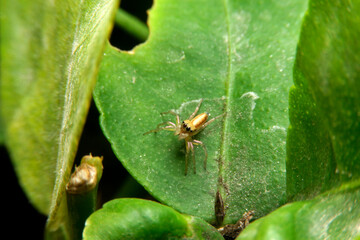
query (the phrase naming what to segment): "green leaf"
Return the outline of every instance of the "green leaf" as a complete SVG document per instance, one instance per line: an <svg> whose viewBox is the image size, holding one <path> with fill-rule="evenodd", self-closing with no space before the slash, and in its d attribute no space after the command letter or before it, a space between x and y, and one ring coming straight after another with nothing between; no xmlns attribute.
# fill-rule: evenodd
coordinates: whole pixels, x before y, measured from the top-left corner
<svg viewBox="0 0 360 240"><path fill-rule="evenodd" d="M288 155L287 172L287 189L290 200L306 199L346 182L360 178L360 84L359 80L360 76L360 45L356 39L360 39L360 2L338 1L311 1L309 12L303 24L294 71L294 81L295 85L290 92L290 115L291 125L289 129L287 151Z"/></svg>
<svg viewBox="0 0 360 240"><path fill-rule="evenodd" d="M5 138L5 131L3 123L3 120L0 113L0 146L4 144ZM0 103L0 108L1 106L1 101Z"/></svg>
<svg viewBox="0 0 360 240"><path fill-rule="evenodd" d="M360 209L358 205L358 200L360 196L359 165L359 102L359 59L360 48L354 39L360 38L360 32L358 28L360 3L342 1L311 1L309 11L304 21L294 69L294 81L295 85L290 91L290 117L291 125L289 129L287 147L287 189L290 200L307 199L324 192L325 193L309 201L296 202L285 206L275 211L267 216L252 223L237 239L355 239L360 237ZM325 192L328 188L333 190Z"/></svg>
<svg viewBox="0 0 360 240"><path fill-rule="evenodd" d="M306 1L230 1L225 0L177 1L159 0L149 14L150 37L148 41L130 52L121 52L109 47L104 56L94 97L101 114L101 125L118 158L134 177L156 198L182 212L201 217L210 222L215 222L214 203L217 190L221 193L227 210L225 222L236 222L247 209L256 211L257 216L262 216L285 202L285 141L288 122L288 90L292 82L291 74L301 19L306 7ZM181 115L182 120L189 117L202 97L204 100L199 112L209 112L213 118L226 112L226 116L215 121L195 138L204 142L208 152L207 171L203 169L204 153L200 146L195 149L197 171L194 175L191 162L188 175L184 176L185 160L184 142L180 141L169 132L164 132L143 136L145 132L155 128L158 123L175 120L173 116L166 115L162 118L159 113L173 109Z"/></svg>
<svg viewBox="0 0 360 240"><path fill-rule="evenodd" d="M358 239L360 236L360 209L358 203L360 196L360 181L354 183L348 184L319 196L312 200L297 202L283 206L267 216L257 220L249 225L240 235L236 240L265 239L274 239L278 240L287 239L291 239L295 240L300 239L316 240L327 239Z"/></svg>
<svg viewBox="0 0 360 240"><path fill-rule="evenodd" d="M36 0L34 1L1 1L1 106L1 114L5 130L5 144L8 149L21 185L31 202L41 213L48 214L51 210L51 216L49 222L51 224L62 201L66 183L69 177L82 129L90 103L92 90L95 83L95 78L105 42L111 26L111 11L116 5L116 1L45 1Z"/></svg>
<svg viewBox="0 0 360 240"><path fill-rule="evenodd" d="M106 240L117 239L204 239L223 239L219 232L214 228L201 219L187 215L183 215L168 207L152 201L137 199L124 199L113 200L105 204L102 209L98 210L88 218L83 235L83 240L108 239Z"/></svg>

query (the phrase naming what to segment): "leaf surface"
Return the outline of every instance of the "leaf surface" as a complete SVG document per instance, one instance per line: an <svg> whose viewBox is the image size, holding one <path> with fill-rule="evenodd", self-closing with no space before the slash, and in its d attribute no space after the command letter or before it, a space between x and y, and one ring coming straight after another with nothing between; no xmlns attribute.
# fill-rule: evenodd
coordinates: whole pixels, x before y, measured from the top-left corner
<svg viewBox="0 0 360 240"><path fill-rule="evenodd" d="M360 31L358 27L360 23L360 3L343 1L311 1L309 12L303 24L294 71L294 81L295 85L290 91L290 116L291 124L288 136L287 155L288 159L287 166L287 192L290 200L298 200L310 198L320 193L337 186L342 183L360 179L360 114L360 69L359 65L360 57L360 46L357 41L360 37Z"/></svg>
<svg viewBox="0 0 360 240"><path fill-rule="evenodd" d="M237 239L307 239L311 240L320 239L360 239L360 210L358 202L360 192L359 183L359 113L360 98L358 81L360 70L358 65L360 48L354 39L360 38L360 32L358 28L360 4L355 2L337 1L310 1L309 10L303 23L294 69L294 86L290 92L290 124L287 141L287 190L289 201L312 199L286 205L251 224Z"/></svg>
<svg viewBox="0 0 360 240"><path fill-rule="evenodd" d="M109 46L104 57L94 98L101 114L101 125L118 158L134 177L150 192L161 201L184 213L199 216L210 222L215 222L214 206L216 191L220 192L227 208L225 222L236 222L247 209L256 210L257 216L262 216L285 202L285 141L288 122L288 90L291 84L291 73L301 18L305 10L306 1L287 1L279 3L275 1L163 1L159 0L149 14L150 37L148 41L129 52L120 52ZM170 132L165 131L143 136L145 132L155 128L158 123L175 120L173 115L160 116L160 112L166 112L172 109L184 120L188 118L203 97L204 101L199 112L210 112L210 119L226 112L226 116L216 120L195 137L206 145L208 156L206 172L203 167L204 153L200 146L195 148L196 174L190 161L188 175L184 176L185 162L185 152L184 141L180 141Z"/></svg>
<svg viewBox="0 0 360 240"><path fill-rule="evenodd" d="M344 185L337 189L330 191L319 196L312 200L305 201L288 204L278 209L267 216L257 220L249 225L239 236L236 240L267 239L271 240L294 239L294 240L301 239L315 240L328 239L358 239L360 236L360 218L360 209L358 205L358 201L360 194L359 182Z"/></svg>

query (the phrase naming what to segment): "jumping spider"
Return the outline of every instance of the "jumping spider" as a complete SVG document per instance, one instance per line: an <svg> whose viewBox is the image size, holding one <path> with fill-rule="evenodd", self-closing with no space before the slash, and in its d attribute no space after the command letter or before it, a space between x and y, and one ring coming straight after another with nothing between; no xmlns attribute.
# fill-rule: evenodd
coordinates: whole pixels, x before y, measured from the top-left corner
<svg viewBox="0 0 360 240"><path fill-rule="evenodd" d="M197 113L204 99L201 99L199 103L194 112L190 115L189 119L185 120L181 122L180 120L180 116L173 111L164 112L160 114L170 114L176 116L176 123L168 121L158 124L156 129L151 130L143 134L145 135L163 130L174 131L174 135L178 136L179 140L185 140L186 151L185 162L185 175L187 175L189 153L191 152L194 172L195 174L196 172L195 156L194 149L194 145L201 145L205 153L204 166L205 171L206 169L207 158L208 154L206 148L203 142L193 139L192 137L197 134L207 126L218 118L222 117L225 113L218 116L208 121L209 113L205 112L195 116Z"/></svg>

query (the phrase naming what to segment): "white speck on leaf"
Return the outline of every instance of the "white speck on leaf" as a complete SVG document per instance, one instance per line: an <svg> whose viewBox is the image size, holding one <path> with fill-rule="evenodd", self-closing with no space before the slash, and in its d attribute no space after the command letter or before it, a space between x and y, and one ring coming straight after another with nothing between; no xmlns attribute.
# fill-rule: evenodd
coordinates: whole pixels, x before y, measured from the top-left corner
<svg viewBox="0 0 360 240"><path fill-rule="evenodd" d="M174 51L170 53L169 53L166 58L167 63L171 64L179 62L185 59L186 58L185 53L184 51L180 51L178 52Z"/></svg>
<svg viewBox="0 0 360 240"><path fill-rule="evenodd" d="M281 131L286 132L286 128L280 126L274 125L267 129L262 129L261 131L264 133L279 131Z"/></svg>
<svg viewBox="0 0 360 240"><path fill-rule="evenodd" d="M259 99L259 96L254 92L246 92L248 93L244 93L241 97L242 98L248 98L252 100L253 100L251 104L251 110L254 110L256 105L255 100Z"/></svg>

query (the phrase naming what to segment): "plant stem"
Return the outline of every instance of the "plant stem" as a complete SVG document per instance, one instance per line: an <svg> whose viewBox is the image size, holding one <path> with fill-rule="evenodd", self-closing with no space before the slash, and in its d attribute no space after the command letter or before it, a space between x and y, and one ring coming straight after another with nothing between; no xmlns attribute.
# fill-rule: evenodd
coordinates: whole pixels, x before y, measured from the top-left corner
<svg viewBox="0 0 360 240"><path fill-rule="evenodd" d="M148 37L149 33L148 27L141 21L137 18L132 15L121 9L119 9L116 13L115 19L115 23L121 28L123 29L136 38L141 41L145 41Z"/></svg>
<svg viewBox="0 0 360 240"><path fill-rule="evenodd" d="M69 238L74 240L78 239L82 239L82 234L86 219L93 213L96 209L97 194L98 184L102 175L102 157L92 157L91 154L88 156L83 156L80 166L75 168L75 171L72 175L68 184L66 188L67 195L68 215L68 220Z"/></svg>

